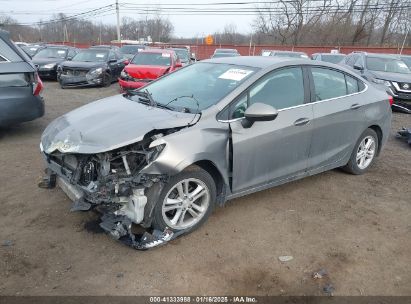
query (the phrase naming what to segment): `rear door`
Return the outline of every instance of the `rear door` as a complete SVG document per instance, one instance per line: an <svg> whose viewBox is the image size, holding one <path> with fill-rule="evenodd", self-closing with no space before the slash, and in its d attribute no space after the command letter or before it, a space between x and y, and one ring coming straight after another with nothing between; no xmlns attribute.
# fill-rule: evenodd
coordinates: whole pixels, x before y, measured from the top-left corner
<svg viewBox="0 0 411 304"><path fill-rule="evenodd" d="M314 116L312 141L310 151L309 166L311 170L319 169L336 164L350 155L354 144L364 130L364 122L365 118L364 111L365 100L358 97L359 92L364 89L363 83L355 78L338 70L325 67L312 67L310 76L313 100L313 108Z"/></svg>
<svg viewBox="0 0 411 304"><path fill-rule="evenodd" d="M311 140L312 128L311 121L313 117L312 104L307 104L308 98L308 80L304 75L302 66L284 68L270 72L260 79L239 98L232 105L230 126L232 133L232 184L233 192L237 193L248 189L283 180L305 173L308 163L309 148ZM268 104L276 108L279 112L276 120L264 122L256 122L249 128L244 128L242 122L246 107L257 102Z"/></svg>

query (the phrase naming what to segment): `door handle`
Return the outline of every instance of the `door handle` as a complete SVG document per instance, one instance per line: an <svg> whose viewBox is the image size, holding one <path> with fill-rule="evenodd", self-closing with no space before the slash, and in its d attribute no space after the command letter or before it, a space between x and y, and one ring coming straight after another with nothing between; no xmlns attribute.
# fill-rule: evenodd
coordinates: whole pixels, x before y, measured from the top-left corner
<svg viewBox="0 0 411 304"><path fill-rule="evenodd" d="M357 103L350 106L352 107L349 107L353 110L361 108L361 105Z"/></svg>
<svg viewBox="0 0 411 304"><path fill-rule="evenodd" d="M295 126L302 126L307 124L311 121L307 118L299 118L301 119L297 119L294 123Z"/></svg>

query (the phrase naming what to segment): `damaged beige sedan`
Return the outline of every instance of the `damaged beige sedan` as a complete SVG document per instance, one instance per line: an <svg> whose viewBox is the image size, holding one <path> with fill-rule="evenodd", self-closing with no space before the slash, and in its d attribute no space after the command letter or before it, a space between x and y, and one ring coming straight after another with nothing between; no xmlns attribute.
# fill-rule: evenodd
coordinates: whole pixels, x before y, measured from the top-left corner
<svg viewBox="0 0 411 304"><path fill-rule="evenodd" d="M39 186L47 189L59 185L73 201L72 211L98 210L102 215L100 226L111 236L136 249L146 249L163 244L180 235L194 230L206 221L215 206L224 204L227 200L341 166L353 174L363 174L372 164L388 138L391 116L389 99L385 92L373 88L354 74L336 65L289 58L247 57L239 57L208 60L188 66L155 81L138 90L96 101L66 114L52 122L43 133L40 148L46 164L46 176ZM134 223L146 228L146 233L137 236L131 231Z"/></svg>

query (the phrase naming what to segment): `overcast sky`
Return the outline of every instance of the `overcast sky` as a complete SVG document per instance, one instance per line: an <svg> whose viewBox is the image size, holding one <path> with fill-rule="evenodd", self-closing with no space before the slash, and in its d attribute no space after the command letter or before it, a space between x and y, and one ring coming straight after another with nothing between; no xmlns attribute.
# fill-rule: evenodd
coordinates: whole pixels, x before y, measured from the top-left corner
<svg viewBox="0 0 411 304"><path fill-rule="evenodd" d="M46 20L50 19L53 13L63 12L68 15L78 14L86 11L115 3L115 0L0 0L0 14L6 14L16 19L21 23L37 22L41 19ZM178 37L191 37L207 35L223 29L224 25L232 23L236 25L238 31L242 33L247 33L251 31L251 25L254 17L249 15L247 16L197 16L178 15L180 16L164 15L174 24L174 35ZM196 3L237 2L234 0L202 0L198 1L192 0L119 0L120 3L131 3L136 5L140 5L150 3L154 3L161 9L161 5L181 3L189 8L198 6L190 6L190 3ZM101 16L97 16L87 19L94 21L115 24L116 20L115 14ZM139 15L135 12L128 11L124 8L120 8L120 17L127 16L139 18L147 15Z"/></svg>

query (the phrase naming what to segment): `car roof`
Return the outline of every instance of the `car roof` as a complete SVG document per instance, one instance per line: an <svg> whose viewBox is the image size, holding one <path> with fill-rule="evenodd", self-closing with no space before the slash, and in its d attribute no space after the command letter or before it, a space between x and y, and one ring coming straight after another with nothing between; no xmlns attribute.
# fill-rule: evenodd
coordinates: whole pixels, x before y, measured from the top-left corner
<svg viewBox="0 0 411 304"><path fill-rule="evenodd" d="M316 53L312 55L319 55L317 54L324 55L333 55L342 56L346 56L346 54L338 53Z"/></svg>
<svg viewBox="0 0 411 304"><path fill-rule="evenodd" d="M290 51L276 50L271 51L274 53L291 53L302 54L306 54L305 52L295 51Z"/></svg>
<svg viewBox="0 0 411 304"><path fill-rule="evenodd" d="M173 54L175 53L174 50L168 49L151 48L150 48L149 49L145 49L140 51L139 53L166 53Z"/></svg>
<svg viewBox="0 0 411 304"><path fill-rule="evenodd" d="M390 54L376 53L364 52L359 51L351 53L354 54L361 54L365 56L371 57L386 58L399 59L398 56L400 55L396 54Z"/></svg>
<svg viewBox="0 0 411 304"><path fill-rule="evenodd" d="M286 62L299 63L310 62L311 60L298 59L294 58L281 57L265 56L237 56L235 57L223 57L210 59L202 60L202 62L210 62L217 63L230 64L244 66L248 66L258 68L265 68L278 63Z"/></svg>
<svg viewBox="0 0 411 304"><path fill-rule="evenodd" d="M245 66L263 69L269 68L273 66L277 66L279 67L289 65L303 65L318 66L322 66L326 68L337 69L358 78L358 76L352 71L340 65L327 62L320 61L316 61L309 59L301 58L285 57L263 56L238 56L236 57L225 57L202 60L200 63L205 62L214 63L229 64L241 66Z"/></svg>
<svg viewBox="0 0 411 304"><path fill-rule="evenodd" d="M215 48L215 52L219 51L232 52L238 52L238 50L236 49L222 48L217 48L216 50Z"/></svg>

